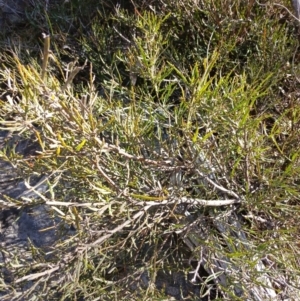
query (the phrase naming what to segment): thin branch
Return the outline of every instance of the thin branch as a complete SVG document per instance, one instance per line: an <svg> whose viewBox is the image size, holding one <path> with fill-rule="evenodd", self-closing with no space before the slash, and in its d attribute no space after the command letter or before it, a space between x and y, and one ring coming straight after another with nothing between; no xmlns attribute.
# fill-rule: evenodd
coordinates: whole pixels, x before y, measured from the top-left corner
<svg viewBox="0 0 300 301"><path fill-rule="evenodd" d="M196 170L198 174L211 184L217 189L220 191L221 191L229 195L234 197L238 200L241 200L241 198L234 192L225 188L224 187L217 184L209 178L209 177L198 170Z"/></svg>
<svg viewBox="0 0 300 301"><path fill-rule="evenodd" d="M32 274L22 277L16 280L15 283L21 283L19 282L34 280L43 276L52 274L54 272L58 270L59 270L59 268L61 267L57 266L53 268L45 271L43 272Z"/></svg>
<svg viewBox="0 0 300 301"><path fill-rule="evenodd" d="M221 200L210 200L196 199L183 197L181 198L168 199L161 201L152 201L146 202L142 201L138 201L134 203L135 205L142 204L140 205L153 206L165 205L176 204L186 204L206 206L217 207L222 206L226 206L238 203L240 203L240 201L235 199Z"/></svg>

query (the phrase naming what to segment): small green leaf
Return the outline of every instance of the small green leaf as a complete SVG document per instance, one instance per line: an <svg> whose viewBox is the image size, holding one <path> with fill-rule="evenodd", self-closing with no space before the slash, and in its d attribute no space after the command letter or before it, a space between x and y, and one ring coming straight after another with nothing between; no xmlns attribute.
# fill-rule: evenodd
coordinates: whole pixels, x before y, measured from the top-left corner
<svg viewBox="0 0 300 301"><path fill-rule="evenodd" d="M83 139L81 143L77 146L75 150L78 151L80 151L82 149L86 142L86 139Z"/></svg>

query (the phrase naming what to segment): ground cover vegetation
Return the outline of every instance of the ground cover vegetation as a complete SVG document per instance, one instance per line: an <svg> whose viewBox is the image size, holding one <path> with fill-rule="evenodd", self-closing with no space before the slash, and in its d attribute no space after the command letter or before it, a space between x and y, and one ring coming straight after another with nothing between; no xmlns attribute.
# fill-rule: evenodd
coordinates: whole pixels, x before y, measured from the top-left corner
<svg viewBox="0 0 300 301"><path fill-rule="evenodd" d="M1 90L0 119L1 127L34 139L41 149L33 157L21 158L11 146L1 153L1 158L11 162L26 177L33 174L46 174L50 192L29 204L47 203L62 220L76 228L78 234L55 244L50 261L45 260L44 251L32 246L35 262L13 262L16 281L12 287L1 286L12 293L26 280L34 280L35 284L24 293L26 300L155 300L169 300L166 287L153 285L160 272L180 271L190 277L199 288L197 296L191 291L182 293L181 300L256 300L252 294L255 286L268 285L259 278L267 272L272 290L279 296L289 296L290 300L299 300L299 243L300 127L298 23L290 12L292 8L288 1L204 1L186 0L120 1L73 0L53 4L46 12L42 5L27 9L25 22L0 34L1 55L0 80ZM28 206L28 202L6 198L2 203L12 207ZM226 269L215 270L216 258L227 258ZM207 230L207 234L195 236L195 224ZM227 218L238 217L239 234ZM143 284L140 276L143 271L147 274L149 285ZM256 268L259 260L264 264L264 271Z"/></svg>

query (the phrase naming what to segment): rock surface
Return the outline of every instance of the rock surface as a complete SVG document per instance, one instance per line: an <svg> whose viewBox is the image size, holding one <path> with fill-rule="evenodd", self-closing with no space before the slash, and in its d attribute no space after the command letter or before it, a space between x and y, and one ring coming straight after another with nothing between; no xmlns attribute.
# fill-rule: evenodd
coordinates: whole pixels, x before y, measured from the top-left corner
<svg viewBox="0 0 300 301"><path fill-rule="evenodd" d="M30 5L32 1L28 0L0 0L0 26L10 25L17 24L23 21L24 19L25 12L26 8Z"/></svg>
<svg viewBox="0 0 300 301"><path fill-rule="evenodd" d="M29 13L35 11L38 6L41 12L46 11L50 8L53 3L60 3L56 0L0 0L0 25L2 29L6 27L15 26L26 21L26 14L31 14ZM62 0L59 2L63 3L66 1Z"/></svg>
<svg viewBox="0 0 300 301"><path fill-rule="evenodd" d="M30 191L29 186L34 186L39 183L44 179L45 175L35 175L26 180L20 176L20 171L2 158L0 158L0 245L0 276L8 287L15 281L14 272L16 268L34 261L32 249L40 248L44 257L42 261L46 261L50 258L46 252L52 251L51 246L64 236L59 231L62 227L66 230L68 225L62 225L62 221L58 218L54 216L50 206L44 205L39 205L33 206L29 203L25 205L23 197L38 199L38 195L34 191ZM0 152L6 148L15 145L15 149L16 153L26 156L32 154L38 149L38 145L29 139L23 140L17 135L9 136L8 132L0 131ZM45 193L48 186L44 183L34 190L40 193ZM12 203L7 201L8 197L20 202L20 203L10 207ZM27 289L30 285L30 282L26 282L23 289ZM0 297L3 297L11 292L1 292Z"/></svg>

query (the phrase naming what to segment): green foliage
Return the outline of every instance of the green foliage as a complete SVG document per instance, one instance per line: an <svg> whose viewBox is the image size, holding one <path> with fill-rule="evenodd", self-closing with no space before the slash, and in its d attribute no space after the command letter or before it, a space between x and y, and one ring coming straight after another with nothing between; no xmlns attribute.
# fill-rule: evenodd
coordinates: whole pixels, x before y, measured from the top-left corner
<svg viewBox="0 0 300 301"><path fill-rule="evenodd" d="M232 199L233 195L240 197L239 212L243 218L242 225L249 241L249 249L227 231L225 237L212 227L208 238L199 240L208 246L211 253L229 258L232 264L248 272L250 283L259 282L255 266L260 258L269 257L278 269L269 270L273 278L286 273L291 285L299 280L297 229L299 222L299 186L300 156L299 141L300 105L296 89L298 78L293 72L299 63L294 54L297 44L293 20L281 6L260 4L256 1L171 1L122 1L120 5L111 1L70 1L62 6L55 6L46 14L38 12L47 20L50 34L51 50L43 45L49 40L41 38L42 60L34 49L30 54L30 62L26 64L22 52L10 48L2 58L0 76L2 89L13 93L0 102L0 126L36 140L42 150L30 162L15 157L14 150L4 149L0 157L11 161L27 175L49 173L50 196L43 199L51 204L55 213L68 223L76 226L78 235L66 241L57 243L57 253L53 265L66 264L57 295L48 289L49 300L95 300L167 300L164 293L153 286L134 290L130 283L140 273L147 270L153 283L160 270L175 270L190 272L184 262L199 254L199 249L189 250L180 239L170 234L187 228L185 218L172 202L185 197L205 200ZM208 220L207 225L217 221L230 208L214 209L196 206L195 212ZM239 300L230 285L226 288L221 285L217 288L232 299ZM200 292L204 295L216 275L207 275ZM241 274L235 272L228 278L234 283L240 280ZM20 278L26 273L26 269L16 270L16 277ZM52 283L57 275L53 273L44 283ZM240 282L247 291L249 282ZM39 253L32 244L33 253ZM216 293L215 300L223 294ZM207 261L207 268L214 263Z"/></svg>

